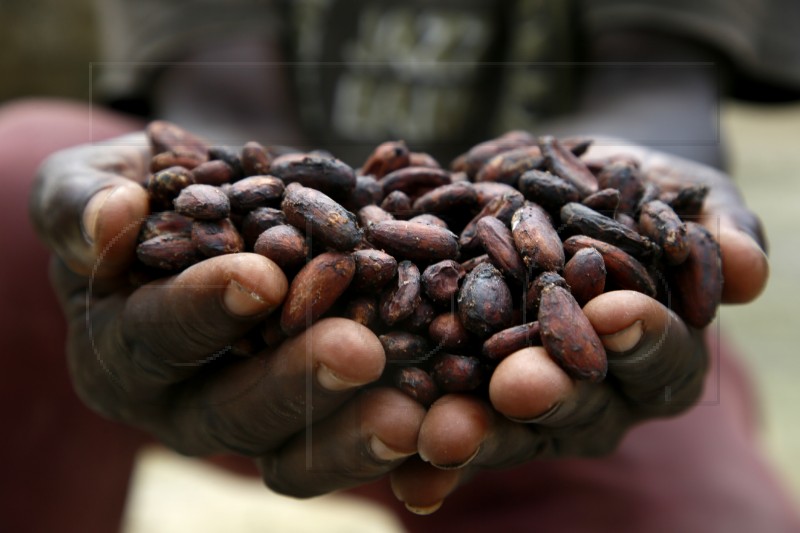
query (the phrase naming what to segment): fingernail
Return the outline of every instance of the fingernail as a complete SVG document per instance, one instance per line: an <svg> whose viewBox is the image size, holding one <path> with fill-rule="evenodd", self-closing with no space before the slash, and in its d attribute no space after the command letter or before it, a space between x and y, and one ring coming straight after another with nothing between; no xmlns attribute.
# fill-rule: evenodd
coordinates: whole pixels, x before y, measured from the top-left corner
<svg viewBox="0 0 800 533"><path fill-rule="evenodd" d="M97 239L98 220L100 212L105 204L113 193L117 191L118 187L103 189L95 193L88 201L84 210L81 221L83 234L88 242L92 243Z"/></svg>
<svg viewBox="0 0 800 533"><path fill-rule="evenodd" d="M318 383L324 388L330 391L336 392L351 389L363 385L362 383L357 383L346 381L334 373L327 367L323 364L320 364L317 370L316 375Z"/></svg>
<svg viewBox="0 0 800 533"><path fill-rule="evenodd" d="M626 352L636 347L639 343L643 335L643 320L637 320L633 324L617 333L601 336L601 340L605 348L613 352Z"/></svg>
<svg viewBox="0 0 800 533"><path fill-rule="evenodd" d="M521 423L536 423L540 422L545 421L549 418L559 410L563 402L557 402L543 413L537 416L527 419L523 419L508 417L510 420Z"/></svg>
<svg viewBox="0 0 800 533"><path fill-rule="evenodd" d="M223 304L232 314L244 317L253 315L268 310L263 299L255 292L247 289L235 280L230 280L223 294Z"/></svg>
<svg viewBox="0 0 800 533"><path fill-rule="evenodd" d="M441 500L429 506L414 506L407 503L404 504L407 510L415 514L420 515L429 515L437 511L443 505L443 500Z"/></svg>
<svg viewBox="0 0 800 533"><path fill-rule="evenodd" d="M429 463L433 466L441 470L456 470L464 467L470 464L478 455L482 447L478 446L474 452L465 460L457 463L449 464L437 464L432 462L423 456L422 452L417 452L422 460Z"/></svg>
<svg viewBox="0 0 800 533"><path fill-rule="evenodd" d="M414 453L407 453L398 451L388 446L375 435L370 438L370 447L373 455L379 460L389 462L408 457Z"/></svg>

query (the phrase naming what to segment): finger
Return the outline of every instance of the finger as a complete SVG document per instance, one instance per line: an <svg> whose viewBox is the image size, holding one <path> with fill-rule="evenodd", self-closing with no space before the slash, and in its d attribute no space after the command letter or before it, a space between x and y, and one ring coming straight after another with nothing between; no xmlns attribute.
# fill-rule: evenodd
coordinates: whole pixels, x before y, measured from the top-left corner
<svg viewBox="0 0 800 533"><path fill-rule="evenodd" d="M720 247L722 259L723 288L721 300L725 303L745 303L755 300L763 291L766 286L769 276L769 265L767 257L761 246L747 233L721 223L716 230L710 228Z"/></svg>
<svg viewBox="0 0 800 533"><path fill-rule="evenodd" d="M148 213L148 196L142 184L147 172L146 162L149 156L149 149L142 134L124 137L98 145L86 145L56 153L48 158L40 168L31 197L30 213L34 226L44 242L62 258L67 265L77 273L107 276L122 272L132 261L140 225Z"/></svg>
<svg viewBox="0 0 800 533"><path fill-rule="evenodd" d="M393 388L365 390L333 415L296 436L274 453L260 460L264 481L272 489L280 493L297 497L309 497L363 484L377 479L385 475L415 453L419 428L425 414L423 406Z"/></svg>
<svg viewBox="0 0 800 533"><path fill-rule="evenodd" d="M323 419L338 408L362 386L377 380L381 376L385 363L384 350L375 334L356 322L339 318L329 318L320 321L304 332L287 340L276 349L226 366L207 376L203 384L189 383L171 400L172 416L161 432L168 438L179 438L169 443L186 454L202 454L220 451L230 451L251 456L264 455L312 422Z"/></svg>
<svg viewBox="0 0 800 533"><path fill-rule="evenodd" d="M415 456L410 458L390 473L391 488L396 498L403 503L409 511L419 515L427 515L436 512L442 505L446 497L469 478L470 469L456 470L441 470L423 461L419 457Z"/></svg>
<svg viewBox="0 0 800 533"><path fill-rule="evenodd" d="M696 402L701 392L707 361L702 335L697 330L691 330L671 311L656 301L642 294L631 291L613 291L599 296L586 304L584 312L601 338L606 349L610 375L616 380L617 386L637 412L649 415L672 415L684 410Z"/></svg>
<svg viewBox="0 0 800 533"><path fill-rule="evenodd" d="M490 399L497 410L515 420L527 423L529 428L535 428L538 433L518 434L518 425L495 425L484 443L484 448L476 459L476 463L494 465L506 461L517 461L522 457L571 454L590 455L602 454L611 449L630 421L629 410L618 398L613 387L606 382L598 384L573 380L554 362L542 347L530 347L511 354L496 368L490 383ZM581 439L576 436L587 434L592 438Z"/></svg>

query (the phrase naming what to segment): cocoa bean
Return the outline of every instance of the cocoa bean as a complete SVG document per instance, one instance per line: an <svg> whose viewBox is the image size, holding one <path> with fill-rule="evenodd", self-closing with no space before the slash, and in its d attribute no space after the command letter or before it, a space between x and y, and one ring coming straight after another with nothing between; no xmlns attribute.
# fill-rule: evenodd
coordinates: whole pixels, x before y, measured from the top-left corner
<svg viewBox="0 0 800 533"><path fill-rule="evenodd" d="M210 185L194 184L188 186L182 190L174 201L174 205L175 211L185 216L198 220L218 220L227 218L230 213L230 203L228 197L218 188Z"/></svg>
<svg viewBox="0 0 800 533"><path fill-rule="evenodd" d="M593 248L601 254L607 271L607 279L613 282L617 288L637 291L652 297L656 296L657 288L653 279L646 269L639 261L616 246L582 235L569 237L564 243L564 250L571 256L581 249L589 247Z"/></svg>
<svg viewBox="0 0 800 533"><path fill-rule="evenodd" d="M191 174L195 183L215 186L219 186L225 183L232 181L234 175L234 171L228 163L220 160L210 160L195 167L191 170Z"/></svg>
<svg viewBox="0 0 800 533"><path fill-rule="evenodd" d="M245 176L250 176L269 175L271 167L271 159L266 150L259 142L251 141L244 144L242 149L240 158L243 174Z"/></svg>
<svg viewBox="0 0 800 533"><path fill-rule="evenodd" d="M440 186L422 195L415 200L413 207L416 212L423 212L437 214L449 211L455 209L471 209L477 202L477 195L470 182L459 182L446 185Z"/></svg>
<svg viewBox="0 0 800 533"><path fill-rule="evenodd" d="M410 366L397 369L394 376L393 381L394 385L404 393L421 404L426 407L430 406L441 394L433 378L424 370L417 367Z"/></svg>
<svg viewBox="0 0 800 533"><path fill-rule="evenodd" d="M408 166L412 166L434 168L441 168L441 166L437 160L434 157L427 153L421 152L411 152L409 155L409 162Z"/></svg>
<svg viewBox="0 0 800 533"><path fill-rule="evenodd" d="M590 208L578 203L569 203L561 208L561 222L566 229L572 232L585 235L614 245L636 258L649 259L660 255L660 249L654 242L613 219L597 212Z"/></svg>
<svg viewBox="0 0 800 533"><path fill-rule="evenodd" d="M400 219L406 219L412 217L417 211L412 209L412 202L408 195L402 191L396 190L385 196L381 204L381 208L392 215L394 217Z"/></svg>
<svg viewBox="0 0 800 533"><path fill-rule="evenodd" d="M429 325L428 334L436 349L456 353L464 353L474 341L469 331L463 324L456 312L450 312L436 316Z"/></svg>
<svg viewBox="0 0 800 533"><path fill-rule="evenodd" d="M569 286L564 278L556 272L550 272L546 271L535 277L528 285L525 295L525 310L534 314L538 311L541 295L544 287L552 285L557 285L569 290Z"/></svg>
<svg viewBox="0 0 800 533"><path fill-rule="evenodd" d="M421 278L419 270L415 264L405 259L398 264L397 283L384 292L381 298L379 311L381 318L385 324L391 326L410 316L421 301Z"/></svg>
<svg viewBox="0 0 800 533"><path fill-rule="evenodd" d="M397 272L397 262L394 257L382 251L373 249L356 250L352 255L356 266L356 272L351 284L351 289L359 291L378 291L394 278Z"/></svg>
<svg viewBox="0 0 800 533"><path fill-rule="evenodd" d="M590 195L599 189L597 180L585 164L576 156L562 145L558 140L551 136L540 137L538 144L545 159L545 164L550 171L573 185L582 196Z"/></svg>
<svg viewBox="0 0 800 533"><path fill-rule="evenodd" d="M173 206L173 202L182 190L190 185L194 184L194 179L190 171L184 167L174 166L159 171L151 175L147 182L147 188L152 205L158 210L171 209Z"/></svg>
<svg viewBox="0 0 800 533"><path fill-rule="evenodd" d="M362 175L371 175L378 179L395 170L409 166L410 160L410 153L406 145L403 141L387 141L377 146L369 156L361 169Z"/></svg>
<svg viewBox="0 0 800 533"><path fill-rule="evenodd" d="M227 192L232 209L239 212L247 212L260 207L274 207L279 205L285 189L284 184L281 180L273 176L261 175L244 178L231 185Z"/></svg>
<svg viewBox="0 0 800 533"><path fill-rule="evenodd" d="M681 188L677 193L674 199L669 202L670 207L684 220L689 220L696 219L702 212L703 205L709 191L708 185L692 185Z"/></svg>
<svg viewBox="0 0 800 533"><path fill-rule="evenodd" d="M426 167L406 167L394 171L384 176L380 182L383 188L384 195L388 195L392 192L399 190L411 196L416 196L420 190L427 190L451 183L450 173L442 169Z"/></svg>
<svg viewBox="0 0 800 533"><path fill-rule="evenodd" d="M445 229L449 229L447 223L443 220L435 215L425 213L427 214L418 215L409 219L409 222L414 222L428 224L440 227Z"/></svg>
<svg viewBox="0 0 800 533"><path fill-rule="evenodd" d="M195 220L192 225L191 236L192 241L200 253L207 257L212 257L225 254L238 253L244 251L244 241L234 225L229 219L223 219L219 220Z"/></svg>
<svg viewBox="0 0 800 533"><path fill-rule="evenodd" d="M378 336L378 337L384 349L387 361L393 363L399 363L413 365L419 365L426 361L431 354L431 346L427 338L423 336L403 331L392 331Z"/></svg>
<svg viewBox="0 0 800 533"><path fill-rule="evenodd" d="M382 186L373 176L358 176L356 179L356 186L343 204L346 208L352 212L356 212L363 207L372 204L380 204L384 199Z"/></svg>
<svg viewBox="0 0 800 533"><path fill-rule="evenodd" d="M511 225L512 235L517 249L520 253L526 266L529 271L543 270L548 271L556 271L563 268L565 258L560 238L551 223L549 215L537 204L527 203L515 212L512 218Z"/></svg>
<svg viewBox="0 0 800 533"><path fill-rule="evenodd" d="M291 271L303 265L309 256L309 250L305 235L292 225L275 225L261 233L254 245L254 252L271 260L285 271Z"/></svg>
<svg viewBox="0 0 800 533"><path fill-rule="evenodd" d="M531 145L509 150L495 156L481 167L475 178L476 182L488 181L505 183L511 185L516 185L521 175L527 171L541 168L545 162L541 151L537 145Z"/></svg>
<svg viewBox="0 0 800 533"><path fill-rule="evenodd" d="M572 294L581 306L585 305L588 301L601 294L604 290L606 278L606 269L603 257L595 248L588 247L577 251L565 265L564 270L564 278Z"/></svg>
<svg viewBox="0 0 800 533"><path fill-rule="evenodd" d="M356 186L356 177L352 168L338 159L301 153L302 154L290 154L279 156L272 161L269 174L280 178L286 184L298 182L305 187L313 188L333 198L342 200L346 199Z"/></svg>
<svg viewBox="0 0 800 533"><path fill-rule="evenodd" d="M435 357L430 374L441 391L451 393L466 392L476 390L483 383L483 373L479 359L475 357L442 353Z"/></svg>
<svg viewBox="0 0 800 533"><path fill-rule="evenodd" d="M619 204L617 208L619 212L631 215L636 212L640 201L644 193L645 187L639 172L638 166L631 162L625 161L614 161L603 167L602 171L598 174L598 185L604 189L609 188L618 190L620 195Z"/></svg>
<svg viewBox="0 0 800 533"><path fill-rule="evenodd" d="M173 211L162 211L148 215L141 227L138 239L139 242L143 242L157 236L165 234L182 234L186 236L191 236L192 219Z"/></svg>
<svg viewBox="0 0 800 533"><path fill-rule="evenodd" d="M311 326L324 313L330 308L347 288L355 273L355 262L349 254L334 252L326 252L317 256L307 263L297 274L291 282L288 292L283 304L280 323L282 331L288 336L292 336Z"/></svg>
<svg viewBox="0 0 800 533"><path fill-rule="evenodd" d="M355 216L331 198L318 190L307 187L297 186L287 187L281 206L288 222L302 231L313 240L318 239L321 243L334 249L344 251L351 250L361 241L362 233L357 225Z"/></svg>
<svg viewBox="0 0 800 533"><path fill-rule="evenodd" d="M679 315L692 327L703 328L713 320L721 300L723 283L721 254L719 245L708 230L699 224L687 220L686 225L689 254L684 262L672 268L671 285L677 296L677 306Z"/></svg>
<svg viewBox="0 0 800 533"><path fill-rule="evenodd" d="M608 188L600 190L586 197L581 202L583 205L609 217L614 218L615 214L620 202L620 194L617 189Z"/></svg>
<svg viewBox="0 0 800 533"><path fill-rule="evenodd" d="M245 246L252 251L256 241L262 232L272 227L285 224L287 223L284 213L278 209L266 207L260 207L249 212L244 218L241 224L241 232L245 241Z"/></svg>
<svg viewBox="0 0 800 533"><path fill-rule="evenodd" d="M485 263L491 263L491 261L488 254L483 254L465 261L460 264L465 274L469 273L473 270L479 265Z"/></svg>
<svg viewBox="0 0 800 533"><path fill-rule="evenodd" d="M481 352L483 357L488 361L492 363L498 363L509 355L528 346L541 345L540 328L538 320L524 324L511 327L494 334L483 343Z"/></svg>
<svg viewBox="0 0 800 533"><path fill-rule="evenodd" d="M546 210L555 213L565 204L569 202L575 202L579 200L580 194L576 188L566 181L546 171L532 170L521 175L519 179L519 189L526 199L538 204Z"/></svg>
<svg viewBox="0 0 800 533"><path fill-rule="evenodd" d="M373 224L380 222L391 220L394 220L394 216L377 205L368 205L361 208L358 212L358 220L362 228L367 228Z"/></svg>
<svg viewBox="0 0 800 533"><path fill-rule="evenodd" d="M217 160L225 162L230 168L232 173L230 179L231 182L237 181L243 177L243 170L241 161L239 151L233 148L225 146L212 146L208 148L209 160ZM216 183L207 183L211 185Z"/></svg>
<svg viewBox="0 0 800 533"><path fill-rule="evenodd" d="M197 159L207 160L208 156L208 149L206 143L196 136L188 131L173 123L162 120L150 121L145 130L146 136L152 149L152 153L156 155L166 152L172 151L189 154L194 154Z"/></svg>
<svg viewBox="0 0 800 533"><path fill-rule="evenodd" d="M465 273L461 266L456 261L450 260L444 260L425 267L422 276L422 280L425 293L432 301L440 305L447 306L453 305L459 288L459 284Z"/></svg>
<svg viewBox="0 0 800 533"><path fill-rule="evenodd" d="M359 323L373 330L378 327L379 312L378 311L378 303L375 297L366 295L359 295L349 300L346 305L343 312L343 317Z"/></svg>
<svg viewBox="0 0 800 533"><path fill-rule="evenodd" d="M588 319L583 313L578 303L566 288L553 284L545 287L542 291L538 317L542 343L549 356L569 375L573 378L599 382L605 378L607 371L607 362L605 350L598 336Z"/></svg>
<svg viewBox="0 0 800 533"><path fill-rule="evenodd" d="M200 258L197 249L190 236L183 234L163 234L147 240L139 244L136 250L137 258L145 265L167 271L173 272L182 270L197 262Z"/></svg>
<svg viewBox="0 0 800 533"><path fill-rule="evenodd" d="M477 182L472 184L472 188L476 193L478 207L482 208L485 206L495 198L509 194L514 195L520 195L519 191L510 185L504 183L492 182Z"/></svg>
<svg viewBox="0 0 800 533"><path fill-rule="evenodd" d="M465 171L470 178L474 178L482 166L493 157L501 153L518 147L536 145L536 138L527 132L519 130L514 130L494 139L489 140L478 144L474 146L467 152L455 160L451 165L452 171Z"/></svg>
<svg viewBox="0 0 800 533"><path fill-rule="evenodd" d="M459 237L459 244L462 249L471 251L478 247L480 243L477 237L477 224L480 219L486 216L492 216L499 219L505 224L510 224L514 213L523 205L524 200L521 194L517 190L512 193L506 194L494 198L486 205L481 210L462 230Z"/></svg>
<svg viewBox="0 0 800 533"><path fill-rule="evenodd" d="M466 277L459 291L457 300L459 316L464 326L472 332L483 338L487 337L495 332L509 327L513 318L512 311L512 298L510 290L504 281L501 273L491 264L484 263L475 267Z"/></svg>
<svg viewBox="0 0 800 533"><path fill-rule="evenodd" d="M514 240L511 232L503 222L492 216L488 216L479 220L477 224L477 235L493 264L505 275L520 284L525 283L527 273L525 265L515 246Z"/></svg>
<svg viewBox="0 0 800 533"><path fill-rule="evenodd" d="M410 316L396 325L404 329L414 332L426 334L431 323L437 314L437 310L429 299L423 295L420 300L420 302L416 307Z"/></svg>
<svg viewBox="0 0 800 533"><path fill-rule="evenodd" d="M456 236L448 230L427 224L393 220L379 222L371 224L366 228L366 236L368 240L389 253L397 257L425 263L435 262L445 259L457 258L459 250Z"/></svg>
<svg viewBox="0 0 800 533"><path fill-rule="evenodd" d="M678 215L670 206L659 200L653 200L642 205L638 223L639 231L652 240L661 248L665 259L669 264L676 265L682 263L689 255L689 246L686 236L686 227Z"/></svg>

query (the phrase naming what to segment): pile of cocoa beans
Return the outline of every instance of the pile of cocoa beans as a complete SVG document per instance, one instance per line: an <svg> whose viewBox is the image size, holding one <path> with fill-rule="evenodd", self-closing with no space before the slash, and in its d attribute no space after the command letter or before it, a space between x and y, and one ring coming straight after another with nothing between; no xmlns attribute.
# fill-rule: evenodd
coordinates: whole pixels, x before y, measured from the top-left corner
<svg viewBox="0 0 800 533"><path fill-rule="evenodd" d="M269 258L282 268L291 284L281 310L228 349L230 357L251 356L299 333L324 316L339 316L358 321L378 334L388 361L384 378L426 406L445 392L485 391L493 368L508 355L527 346L540 345L571 377L599 382L606 377L607 363L603 345L580 307L606 290L636 290L665 303L693 327L702 328L714 318L722 290L720 250L710 233L696 222L708 189L686 184L665 190L643 177L636 161L623 156L591 161L581 160L591 141L538 136L517 130L477 145L444 168L431 155L411 151L401 140L379 144L359 170L324 152L301 152L249 142L240 148L212 146L174 124L155 120L146 129L153 153L147 186L152 212L143 224L131 277L136 284L176 273L203 259L221 254L252 252Z"/></svg>

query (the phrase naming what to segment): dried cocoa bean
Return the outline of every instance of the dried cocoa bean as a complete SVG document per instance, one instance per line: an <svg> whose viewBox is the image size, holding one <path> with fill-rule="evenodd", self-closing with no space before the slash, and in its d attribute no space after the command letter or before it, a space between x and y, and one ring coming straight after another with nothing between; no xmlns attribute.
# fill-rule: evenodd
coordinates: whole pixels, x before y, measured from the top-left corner
<svg viewBox="0 0 800 533"><path fill-rule="evenodd" d="M409 162L408 166L412 166L434 168L441 168L441 166L437 160L434 157L427 153L421 152L411 152L409 155Z"/></svg>
<svg viewBox="0 0 800 533"><path fill-rule="evenodd" d="M702 212L703 205L709 191L708 185L693 185L681 188L677 193L674 199L669 202L670 207L684 220L689 220L696 219Z"/></svg>
<svg viewBox="0 0 800 533"><path fill-rule="evenodd" d="M480 219L487 216L492 216L499 219L505 224L510 224L514 213L524 204L524 200L522 196L517 190L512 193L506 194L494 198L486 205L481 210L462 230L459 237L459 244L462 249L471 251L478 247L480 243L477 237L477 224Z"/></svg>
<svg viewBox="0 0 800 533"><path fill-rule="evenodd" d="M652 297L656 296L657 288L653 279L646 269L639 261L616 246L582 235L569 237L564 243L564 249L569 255L573 255L580 249L590 247L595 249L602 255L607 273L607 279L612 282L617 288L637 291Z"/></svg>
<svg viewBox="0 0 800 533"><path fill-rule="evenodd" d="M292 336L311 326L324 313L330 308L347 288L355 273L355 262L350 255L337 252L325 252L315 257L300 270L291 282L282 310L280 323L282 331L288 336Z"/></svg>
<svg viewBox="0 0 800 533"><path fill-rule="evenodd" d="M536 145L536 138L527 132L519 130L514 130L494 139L476 145L463 155L458 157L451 165L452 171L465 171L470 178L474 178L485 163L495 156L501 153L518 147Z"/></svg>
<svg viewBox="0 0 800 533"><path fill-rule="evenodd" d="M564 147L558 140L551 136L540 137L538 144L545 159L545 164L550 171L573 185L582 196L587 196L595 192L599 189L597 180L585 164L569 150Z"/></svg>
<svg viewBox="0 0 800 533"><path fill-rule="evenodd" d="M659 200L655 200L643 204L641 208L638 225L640 232L655 242L662 250L664 258L669 264L676 265L681 263L689 256L689 246L686 236L686 227L678 215L670 206Z"/></svg>
<svg viewBox="0 0 800 533"><path fill-rule="evenodd" d="M569 203L561 208L561 222L566 229L578 234L582 234L614 245L636 258L648 259L659 256L660 248L652 241L615 220L579 203Z"/></svg>
<svg viewBox="0 0 800 533"><path fill-rule="evenodd" d="M609 188L615 189L619 191L620 197L618 208L619 212L631 215L636 212L645 189L644 185L639 172L638 166L628 161L615 161L603 167L597 178L600 187L604 189Z"/></svg>
<svg viewBox="0 0 800 533"><path fill-rule="evenodd" d="M351 289L359 291L377 291L384 287L387 283L393 279L397 272L397 262L394 257L382 251L373 249L356 250L352 255L355 261L356 269L355 275L351 284Z"/></svg>
<svg viewBox="0 0 800 533"><path fill-rule="evenodd" d="M525 265L515 246L514 240L511 232L503 222L492 216L488 216L479 220L477 224L477 235L493 264L504 274L520 284L525 283L527 274Z"/></svg>
<svg viewBox="0 0 800 533"><path fill-rule="evenodd" d="M459 284L465 275L464 271L460 264L452 260L444 260L428 266L423 272L422 277L423 286L426 294L432 301L440 305L447 306L453 306L459 288Z"/></svg>
<svg viewBox="0 0 800 533"><path fill-rule="evenodd" d="M573 378L599 382L605 378L607 371L607 362L605 350L596 332L576 301L568 290L558 285L553 284L545 287L542 291L538 317L542 343L549 356L569 375Z"/></svg>
<svg viewBox="0 0 800 533"><path fill-rule="evenodd" d="M383 188L384 196L398 190L402 191L410 196L416 196L420 190L427 190L451 183L450 173L442 169L426 167L406 167L394 171L384 176L380 182Z"/></svg>
<svg viewBox="0 0 800 533"><path fill-rule="evenodd" d="M190 171L183 167L175 166L158 171L150 176L147 183L147 188L152 205L158 210L171 209L173 206L173 202L182 190L190 185L194 184L194 179Z"/></svg>
<svg viewBox="0 0 800 533"><path fill-rule="evenodd" d="M378 311L378 303L375 297L366 295L360 295L348 300L343 312L343 317L359 323L373 330L378 327L379 312Z"/></svg>
<svg viewBox="0 0 800 533"><path fill-rule="evenodd" d="M492 363L498 363L509 355L528 346L541 345L540 328L538 321L528 323L511 327L494 334L485 341L482 346L482 356L488 361Z"/></svg>
<svg viewBox="0 0 800 533"><path fill-rule="evenodd" d="M232 209L238 212L247 212L260 207L275 207L279 205L285 189L284 184L281 180L273 176L261 175L244 178L231 185L227 192Z"/></svg>
<svg viewBox="0 0 800 533"><path fill-rule="evenodd" d="M455 353L464 353L474 341L470 333L463 324L456 312L450 312L441 314L435 317L429 325L428 334L437 349Z"/></svg>
<svg viewBox="0 0 800 533"><path fill-rule="evenodd" d="M225 183L232 181L234 172L230 165L223 161L219 160L210 160L195 167L191 170L191 174L195 183L215 186L219 186Z"/></svg>
<svg viewBox="0 0 800 533"><path fill-rule="evenodd" d="M483 383L483 372L480 361L477 357L441 353L435 357L431 371L431 375L441 391L451 393L466 392L476 390Z"/></svg>
<svg viewBox="0 0 800 533"><path fill-rule="evenodd" d="M426 407L430 406L441 394L433 378L424 370L418 367L409 366L397 369L393 380L395 386L410 397Z"/></svg>
<svg viewBox="0 0 800 533"><path fill-rule="evenodd" d="M288 225L277 225L262 232L254 244L254 252L271 260L285 271L291 271L303 265L309 256L309 250L305 235L293 226Z"/></svg>
<svg viewBox="0 0 800 533"><path fill-rule="evenodd" d="M590 208L613 219L620 202L620 194L617 189L605 188L584 198L581 203L585 206Z"/></svg>
<svg viewBox="0 0 800 533"><path fill-rule="evenodd" d="M577 251L565 265L564 270L564 278L569 287L572 294L581 306L585 305L588 301L599 295L604 291L606 276L606 268L602 255L593 248L589 247Z"/></svg>
<svg viewBox="0 0 800 533"><path fill-rule="evenodd" d="M139 244L136 251L137 257L144 265L171 272L183 270L195 263L200 259L197 249L190 236L183 234L162 234Z"/></svg>
<svg viewBox="0 0 800 533"><path fill-rule="evenodd" d="M212 257L225 254L238 253L244 251L244 240L232 222L228 219L223 219L219 220L195 220L192 225L191 238L197 249L200 253L207 257Z"/></svg>
<svg viewBox="0 0 800 533"><path fill-rule="evenodd" d="M427 338L423 336L403 331L392 331L378 336L383 348L388 362L415 365L419 365L426 361L431 354L431 346Z"/></svg>
<svg viewBox="0 0 800 533"><path fill-rule="evenodd" d="M395 220L393 215L376 205L366 205L358 211L358 220L362 228L367 228L373 224L380 222L391 220Z"/></svg>
<svg viewBox="0 0 800 533"><path fill-rule="evenodd" d="M244 144L242 149L240 158L243 174L245 176L250 176L269 175L271 167L271 158L267 153L265 147L256 141L251 141Z"/></svg>
<svg viewBox="0 0 800 533"><path fill-rule="evenodd" d="M576 188L566 181L546 171L532 170L521 175L519 181L519 189L526 199L538 204L546 210L555 213L564 205L569 202L575 202L579 200L580 194Z"/></svg>
<svg viewBox="0 0 800 533"><path fill-rule="evenodd" d="M441 228L448 229L447 223L443 220L435 215L425 213L427 214L418 215L409 219L409 222L414 222L428 224L440 227Z"/></svg>
<svg viewBox="0 0 800 533"><path fill-rule="evenodd" d="M341 200L345 200L356 186L356 177L352 168L343 162L334 158L300 153L302 154L289 154L277 157L272 161L269 174L278 177L286 184L299 183L305 187L313 188L330 197Z"/></svg>
<svg viewBox="0 0 800 533"><path fill-rule="evenodd" d="M191 236L192 219L173 211L162 211L148 215L142 225L138 238L139 242L143 242L152 238L165 234L182 234L186 236Z"/></svg>
<svg viewBox="0 0 800 533"><path fill-rule="evenodd" d="M677 294L677 305L680 316L692 327L703 328L713 320L721 300L723 283L721 254L719 245L708 230L699 224L687 220L686 225L689 254L685 261L672 269L672 281L671 286Z"/></svg>
<svg viewBox="0 0 800 533"><path fill-rule="evenodd" d="M318 190L307 187L294 186L287 188L281 206L288 222L302 231L313 240L318 239L321 243L334 249L343 251L352 250L362 240L362 233L357 224L355 216L331 198Z"/></svg>
<svg viewBox="0 0 800 533"><path fill-rule="evenodd" d="M529 271L543 270L548 271L556 271L563 268L565 259L561 240L552 225L549 216L542 208L535 204L527 203L515 212L512 218L511 225L512 233L516 247L522 256L526 266Z"/></svg>
<svg viewBox="0 0 800 533"><path fill-rule="evenodd" d="M174 205L175 211L185 216L198 220L218 220L227 218L230 213L230 203L228 197L218 188L210 185L194 184L188 186L182 190L174 201Z"/></svg>
<svg viewBox="0 0 800 533"><path fill-rule="evenodd" d="M417 211L412 209L412 202L408 195L401 191L397 190L386 195L381 204L381 208L383 209L394 217L400 219L406 219L412 217Z"/></svg>
<svg viewBox="0 0 800 533"><path fill-rule="evenodd" d="M495 332L509 327L513 318L512 311L512 295L500 272L491 264L484 263L475 267L466 277L457 298L459 316L464 326L472 332L483 338L487 337Z"/></svg>
<svg viewBox="0 0 800 533"><path fill-rule="evenodd" d="M409 166L410 162L410 153L408 148L403 141L387 141L377 146L367 159L361 169L362 175L371 175L378 179L395 170Z"/></svg>
<svg viewBox="0 0 800 533"><path fill-rule="evenodd" d="M374 223L366 227L366 236L368 240L396 257L408 259L425 263L435 262L445 259L457 258L459 250L456 236L448 230L427 224L393 220Z"/></svg>
<svg viewBox="0 0 800 533"><path fill-rule="evenodd" d="M505 183L511 185L516 185L520 177L524 172L542 167L544 163L544 159L541 151L538 146L532 145L509 150L495 156L484 165L482 167L475 177L476 182L487 181Z"/></svg>
<svg viewBox="0 0 800 533"><path fill-rule="evenodd" d="M471 209L477 202L477 195L470 182L457 182L435 188L419 197L414 202L413 207L416 212L423 212L435 214L443 213L455 209Z"/></svg>
<svg viewBox="0 0 800 533"><path fill-rule="evenodd" d="M252 250L256 241L262 232L272 227L285 224L287 223L284 213L278 209L266 207L261 207L250 211L244 218L241 224L242 231L241 232L247 248Z"/></svg>
<svg viewBox="0 0 800 533"><path fill-rule="evenodd" d="M416 265L410 261L405 260L398 263L397 283L382 294L379 311L381 318L385 324L391 326L411 316L421 300L421 275Z"/></svg>

